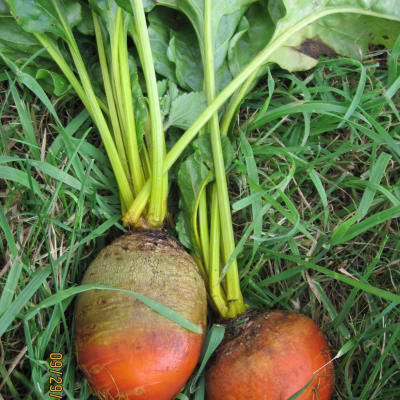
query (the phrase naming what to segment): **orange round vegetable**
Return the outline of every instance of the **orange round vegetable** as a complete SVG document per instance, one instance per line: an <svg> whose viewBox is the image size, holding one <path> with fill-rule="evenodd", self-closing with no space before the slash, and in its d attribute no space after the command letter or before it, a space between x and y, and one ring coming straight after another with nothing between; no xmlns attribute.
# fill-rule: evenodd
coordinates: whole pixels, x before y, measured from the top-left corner
<svg viewBox="0 0 400 400"><path fill-rule="evenodd" d="M312 380L312 382L296 400L328 400L332 393L334 382L334 376L330 350L323 335L317 326L311 319L299 314L277 311L259 314L240 326L240 333L226 342L217 350L216 357L206 376L206 388L209 400L286 400L306 385Z"/></svg>
<svg viewBox="0 0 400 400"><path fill-rule="evenodd" d="M123 236L101 251L86 272L82 284L102 284L117 288L127 289L146 296L174 310L201 328L203 334L196 334L167 319L127 293L116 291L98 290L83 292L78 296L75 317L75 348L78 364L84 372L94 392L102 399L151 400L170 400L177 394L192 372L197 362L204 338L206 319L206 293L204 283L193 260L175 240L160 232L139 232Z"/></svg>

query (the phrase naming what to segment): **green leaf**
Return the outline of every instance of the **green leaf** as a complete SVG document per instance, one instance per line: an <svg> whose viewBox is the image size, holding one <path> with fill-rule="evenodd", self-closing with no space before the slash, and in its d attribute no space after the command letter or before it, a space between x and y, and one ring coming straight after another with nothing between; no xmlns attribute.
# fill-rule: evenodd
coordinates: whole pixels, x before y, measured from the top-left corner
<svg viewBox="0 0 400 400"><path fill-rule="evenodd" d="M8 17L1 17L0 30L0 41L5 48L6 52L10 52L12 50L21 52L26 53L34 53L42 47L38 41L36 40L34 36L26 32L16 23L15 19L10 16Z"/></svg>
<svg viewBox="0 0 400 400"><path fill-rule="evenodd" d="M221 38L226 37L227 32L231 30L232 34L234 30L230 25L234 25L228 19L224 19L221 29L219 25L224 16L232 16L238 23L240 19L235 13L244 13L248 5L258 0L220 0L213 2L212 11L212 25L214 29L214 34L216 38L219 34ZM204 43L204 0L158 0L157 4L173 8L181 11L188 17L192 24L200 42ZM216 43L223 43L225 40L216 40Z"/></svg>
<svg viewBox="0 0 400 400"><path fill-rule="evenodd" d="M0 296L0 316L2 316L10 306L16 290L18 286L18 284L22 270L24 266L20 261L19 252L10 227L3 209L3 207L0 207L0 230L4 235L10 254L9 261L11 265L5 284L2 289L2 293Z"/></svg>
<svg viewBox="0 0 400 400"><path fill-rule="evenodd" d="M183 201L187 210L192 213L195 207L195 201L205 180L206 180L209 174L209 169L197 154L192 154L181 164L178 173L178 182Z"/></svg>
<svg viewBox="0 0 400 400"><path fill-rule="evenodd" d="M158 83L158 88L159 96L163 98L160 99L160 104L161 112L163 117L167 117L169 115L172 103L182 92L178 88L177 84L174 81L164 80ZM168 126L172 126L167 122L165 129L168 129Z"/></svg>
<svg viewBox="0 0 400 400"><path fill-rule="evenodd" d="M175 64L169 60L167 54L170 38L170 27L175 25L176 18L170 10L158 7L148 14L149 25L148 30L154 62L154 66L157 73L169 79L174 81L176 80L175 73Z"/></svg>
<svg viewBox="0 0 400 400"><path fill-rule="evenodd" d="M196 40L196 36L190 26L183 26L181 30L177 31L171 31L171 37L168 48L168 58L175 66L176 79L181 87L188 90L201 91L203 86L203 71L201 61L201 55L199 47Z"/></svg>
<svg viewBox="0 0 400 400"><path fill-rule="evenodd" d="M363 59L368 52L370 45L383 45L388 48L392 48L399 32L399 23L397 22L368 16L349 14L333 15L316 22L313 26L314 37L319 37L321 41L332 49L335 53L350 57L357 59Z"/></svg>
<svg viewBox="0 0 400 400"><path fill-rule="evenodd" d="M198 137L193 143L193 147L195 150L195 154L207 165L209 169L213 169L213 159L211 142L209 134L205 134ZM224 164L227 171L232 163L234 156L234 150L232 144L227 136L222 136L221 139L223 155L224 159Z"/></svg>
<svg viewBox="0 0 400 400"><path fill-rule="evenodd" d="M62 25L58 11L54 5L56 2L49 0L7 0L13 16L26 32L39 33L50 32L66 40L68 40L64 27ZM81 6L77 0L65 0L62 2L57 2L62 18L65 18L71 29L81 21Z"/></svg>
<svg viewBox="0 0 400 400"><path fill-rule="evenodd" d="M77 26L78 31L84 34L85 35L89 35L93 36L95 35L92 14L91 10L87 4L83 3L81 3L81 8L82 6L81 13L81 19Z"/></svg>
<svg viewBox="0 0 400 400"><path fill-rule="evenodd" d="M50 59L47 53L33 35L24 31L10 15L6 17L1 17L0 30L0 62L5 64L17 75L19 80L26 76L34 77L34 76L43 78L41 84L45 90L53 94L62 95L69 91L63 89L67 81L65 78L54 71L58 69L57 65ZM47 70L48 74L40 73L43 75L37 75L39 70ZM21 71L22 65L24 73Z"/></svg>
<svg viewBox="0 0 400 400"><path fill-rule="evenodd" d="M184 130L188 129L198 117L205 109L207 105L205 93L203 92L193 92L181 94L172 101L167 124L167 127L172 126L180 128Z"/></svg>
<svg viewBox="0 0 400 400"><path fill-rule="evenodd" d="M301 394L315 381L316 377L315 374L301 389L297 391L286 400L294 400L298 399Z"/></svg>
<svg viewBox="0 0 400 400"><path fill-rule="evenodd" d="M400 19L400 5L397 0L377 0L373 1L369 0L317 0L304 0L300 2L297 0L282 0L286 10L286 16L280 20L277 29L276 36L284 31L289 29L296 23L310 15L323 16L324 11L329 10L330 13L337 14L352 13L358 19L363 10L378 17L382 16Z"/></svg>
<svg viewBox="0 0 400 400"><path fill-rule="evenodd" d="M215 44L214 61L216 73L215 77L217 93L227 86L232 79L232 75L227 58L231 39L235 32L247 8L247 5L243 5L237 4L237 8L233 8L236 10L228 14L224 14L221 18L215 33Z"/></svg>
<svg viewBox="0 0 400 400"><path fill-rule="evenodd" d="M116 14L118 7L115 1L111 0L89 0L90 8L98 14L105 25L111 37L114 29Z"/></svg>
<svg viewBox="0 0 400 400"><path fill-rule="evenodd" d="M131 14L133 14L133 13L130 0L115 0L116 3L122 8L126 11ZM142 0L143 6L146 12L148 12L152 10L156 5L156 1L152 0Z"/></svg>
<svg viewBox="0 0 400 400"><path fill-rule="evenodd" d="M269 61L275 62L282 67L290 71L310 69L317 64L319 56L324 54L332 56L336 53L342 55L362 58L370 44L383 44L391 48L396 40L400 27L400 4L395 0L386 0L368 1L358 0L354 1L346 0L322 0L316 1L308 0L300 2L296 0L282 0L286 10L286 14L277 24L273 39L280 44L270 57Z"/></svg>
<svg viewBox="0 0 400 400"><path fill-rule="evenodd" d="M192 232L192 228L190 219L190 215L186 212L180 211L177 217L175 228L178 234L179 242L185 247L196 254L197 250Z"/></svg>
<svg viewBox="0 0 400 400"><path fill-rule="evenodd" d="M199 61L201 58L204 62L204 0L158 0L156 4L166 6L180 11L184 13L190 21L193 29L189 29L185 24L180 30L173 33L169 48L169 59L177 65L176 73L179 84L185 88L189 87L197 91L202 90L203 73ZM232 79L226 58L228 54L229 43L249 5L257 1L255 0L221 0L213 2L211 11L214 43L214 58L216 74L216 87L220 90L226 86ZM186 58L188 54L193 54L189 59ZM192 53L199 51L196 55Z"/></svg>
<svg viewBox="0 0 400 400"><path fill-rule="evenodd" d="M51 81L53 87L52 92L57 96L61 96L65 94L70 90L71 86L64 76L52 71L47 70L42 68L37 71L35 78L38 80L43 79L47 81Z"/></svg>
<svg viewBox="0 0 400 400"><path fill-rule="evenodd" d="M158 80L157 83L158 94L161 99L166 93L168 88L168 80L166 79L162 79L164 80Z"/></svg>
<svg viewBox="0 0 400 400"><path fill-rule="evenodd" d="M26 143L30 146L30 152L34 158L39 159L40 157L40 148L35 132L33 125L31 112L27 108L24 103L21 99L18 91L16 88L16 86L11 84L10 92L11 92L18 114L23 130Z"/></svg>
<svg viewBox="0 0 400 400"><path fill-rule="evenodd" d="M115 0L115 3L120 7L126 11L131 14L133 14L133 12L130 0Z"/></svg>
<svg viewBox="0 0 400 400"><path fill-rule="evenodd" d="M233 77L229 68L228 60L224 60L223 64L220 67L217 71L215 75L215 82L217 93L221 91L229 84Z"/></svg>
<svg viewBox="0 0 400 400"><path fill-rule="evenodd" d="M260 3L256 3L251 5L248 10L241 20L237 31L230 42L228 57L230 70L233 76L236 76L269 42L273 34L275 27L265 8Z"/></svg>
<svg viewBox="0 0 400 400"><path fill-rule="evenodd" d="M179 204L181 211L179 218L179 237L185 241L188 248L197 255L199 256L199 251L194 233L193 220L193 216L196 210L196 202L205 183L209 181L210 177L210 171L208 167L198 154L196 151L180 164L178 172L178 185L180 190L181 196Z"/></svg>
<svg viewBox="0 0 400 400"><path fill-rule="evenodd" d="M143 144L143 140L145 133L145 124L149 119L149 115L147 107L146 99L143 94L139 79L139 75L135 61L133 57L129 55L129 71L131 80L132 96L134 111L136 131L136 137L138 142L139 152Z"/></svg>
<svg viewBox="0 0 400 400"><path fill-rule="evenodd" d="M282 0L277 0L279 1L269 1L267 6L268 12L274 24L276 24L279 20L285 16L286 12L285 7Z"/></svg>

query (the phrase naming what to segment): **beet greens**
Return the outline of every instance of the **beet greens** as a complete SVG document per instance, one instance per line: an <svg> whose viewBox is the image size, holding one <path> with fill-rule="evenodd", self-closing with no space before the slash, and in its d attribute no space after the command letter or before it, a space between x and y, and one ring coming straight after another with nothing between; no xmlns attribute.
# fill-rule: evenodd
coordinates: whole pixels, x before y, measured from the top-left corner
<svg viewBox="0 0 400 400"><path fill-rule="evenodd" d="M181 241L194 255L207 283L213 306L225 318L237 316L246 309L240 289L226 175L233 158L233 151L228 136L232 122L243 99L259 78L270 72L269 67L275 64L290 71L307 70L315 66L321 54L362 57L371 44L393 47L400 28L400 6L396 0L359 1L349 0L130 0L104 0L98 1L52 0L0 0L0 50L5 61L16 63L25 72L42 81L44 88L57 96L78 96L89 113L99 132L114 172L121 198L121 211L125 222L137 227L161 227L167 215L168 172L179 158L178 181L181 192L181 212L177 217L177 230ZM254 231L261 233L262 224L258 224Z"/></svg>

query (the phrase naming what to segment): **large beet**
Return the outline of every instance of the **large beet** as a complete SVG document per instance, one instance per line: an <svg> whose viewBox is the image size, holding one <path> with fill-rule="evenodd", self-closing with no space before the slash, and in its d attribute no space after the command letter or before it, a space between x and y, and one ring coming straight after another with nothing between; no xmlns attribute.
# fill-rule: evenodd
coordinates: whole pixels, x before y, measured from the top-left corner
<svg viewBox="0 0 400 400"><path fill-rule="evenodd" d="M96 394L102 399L170 400L182 387L192 372L197 362L203 341L206 327L206 293L204 283L193 260L177 242L165 234L150 232L139 232L122 236L100 252L98 256L89 267L83 279L83 284L102 284L117 288L129 289L157 301L179 313L202 329L203 334L195 334L181 327L162 316L128 294L116 291L97 290L82 293L78 296L75 317L75 349L79 365L84 372Z"/></svg>
<svg viewBox="0 0 400 400"><path fill-rule="evenodd" d="M333 389L334 377L330 350L323 335L317 326L311 319L299 314L277 311L259 314L254 318L242 325L240 333L223 344L217 351L215 361L209 369L206 378L206 387L208 400L286 400L302 388L314 377L311 384L296 400L329 400Z"/></svg>

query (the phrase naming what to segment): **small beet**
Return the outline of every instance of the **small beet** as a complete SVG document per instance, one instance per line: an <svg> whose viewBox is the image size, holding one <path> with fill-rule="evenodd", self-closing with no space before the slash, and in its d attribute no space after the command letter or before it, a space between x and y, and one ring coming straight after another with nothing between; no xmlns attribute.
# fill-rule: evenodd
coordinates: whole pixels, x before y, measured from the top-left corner
<svg viewBox="0 0 400 400"><path fill-rule="evenodd" d="M296 400L328 400L332 393L334 382L334 373L331 358L331 352L323 335L315 323L308 317L298 314L281 311L274 311L258 314L240 326L240 333L224 342L217 351L214 361L207 372L206 379L207 400L286 400L300 390L314 377L312 382Z"/></svg>
<svg viewBox="0 0 400 400"><path fill-rule="evenodd" d="M172 322L128 294L116 291L99 290L84 292L78 296L75 317L75 350L79 366L84 372L93 391L100 399L149 400L170 400L177 394L192 372L198 360L206 328L206 293L204 283L194 261L176 241L161 232L137 232L133 234L124 235L102 250L86 271L82 284L102 284L117 288L127 289L146 296L174 310L202 329L202 334L195 334Z"/></svg>

